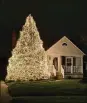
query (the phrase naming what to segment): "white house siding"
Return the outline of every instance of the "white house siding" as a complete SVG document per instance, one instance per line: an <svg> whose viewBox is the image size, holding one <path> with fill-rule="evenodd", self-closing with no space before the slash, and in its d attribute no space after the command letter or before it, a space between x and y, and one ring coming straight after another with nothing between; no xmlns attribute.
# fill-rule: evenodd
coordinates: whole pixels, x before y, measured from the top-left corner
<svg viewBox="0 0 87 103"><path fill-rule="evenodd" d="M80 56L85 54L77 47L66 37L65 36L61 39L47 50L46 52L48 55L52 55L55 56L53 55L67 56ZM66 46L62 46L63 43L66 43L68 45Z"/></svg>

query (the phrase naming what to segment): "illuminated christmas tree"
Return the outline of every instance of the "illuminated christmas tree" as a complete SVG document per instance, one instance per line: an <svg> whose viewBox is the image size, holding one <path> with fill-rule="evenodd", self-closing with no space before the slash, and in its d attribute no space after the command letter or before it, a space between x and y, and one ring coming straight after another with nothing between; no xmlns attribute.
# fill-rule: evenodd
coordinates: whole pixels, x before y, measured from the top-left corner
<svg viewBox="0 0 87 103"><path fill-rule="evenodd" d="M40 38L39 33L37 29L36 24L32 16L30 14L26 19L25 25L23 27L21 32L20 30L20 37L17 42L16 46L13 50L12 52L12 56L9 60L9 63L7 69L7 75L6 80L13 80L17 81L18 80L22 81L31 80L48 79L50 75L48 71L47 64L47 57L45 53L45 51L43 47L43 43L41 39Z"/></svg>

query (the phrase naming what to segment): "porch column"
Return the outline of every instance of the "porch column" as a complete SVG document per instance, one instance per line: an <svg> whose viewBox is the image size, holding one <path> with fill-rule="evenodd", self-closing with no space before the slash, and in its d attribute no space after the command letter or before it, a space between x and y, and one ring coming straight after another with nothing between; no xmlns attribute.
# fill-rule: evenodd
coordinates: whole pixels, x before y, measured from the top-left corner
<svg viewBox="0 0 87 103"><path fill-rule="evenodd" d="M73 66L71 66L71 74L73 74Z"/></svg>
<svg viewBox="0 0 87 103"><path fill-rule="evenodd" d="M83 57L81 57L81 73L83 73Z"/></svg>
<svg viewBox="0 0 87 103"><path fill-rule="evenodd" d="M62 59L61 61L61 56L58 56L58 72L61 72L61 68L62 62L61 64Z"/></svg>

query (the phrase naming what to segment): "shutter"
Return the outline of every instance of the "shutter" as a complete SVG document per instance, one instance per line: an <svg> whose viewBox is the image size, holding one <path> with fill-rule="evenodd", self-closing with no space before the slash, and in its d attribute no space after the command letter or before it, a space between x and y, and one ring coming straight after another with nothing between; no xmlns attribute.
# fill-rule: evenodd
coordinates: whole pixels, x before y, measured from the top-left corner
<svg viewBox="0 0 87 103"><path fill-rule="evenodd" d="M73 66L76 66L76 59L77 58L73 57Z"/></svg>
<svg viewBox="0 0 87 103"><path fill-rule="evenodd" d="M65 56L62 56L62 65L65 65Z"/></svg>

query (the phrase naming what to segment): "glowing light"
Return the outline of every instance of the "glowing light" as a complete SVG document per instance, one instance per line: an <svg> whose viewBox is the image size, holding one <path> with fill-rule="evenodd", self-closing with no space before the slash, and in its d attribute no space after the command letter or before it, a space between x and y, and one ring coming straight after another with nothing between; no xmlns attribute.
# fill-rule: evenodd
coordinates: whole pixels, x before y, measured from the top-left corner
<svg viewBox="0 0 87 103"><path fill-rule="evenodd" d="M9 64L7 68L7 75L6 80L15 80L15 81L19 80L23 81L28 80L33 80L44 79L48 79L50 75L48 71L47 61L47 57L45 53L45 51L43 47L43 43L41 39L40 38L39 33L37 29L36 24L32 16L30 14L26 19L25 25L23 27L22 31L20 31L20 37L18 41L17 42L16 46L13 50L12 52L12 56L9 60Z"/></svg>

